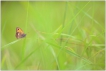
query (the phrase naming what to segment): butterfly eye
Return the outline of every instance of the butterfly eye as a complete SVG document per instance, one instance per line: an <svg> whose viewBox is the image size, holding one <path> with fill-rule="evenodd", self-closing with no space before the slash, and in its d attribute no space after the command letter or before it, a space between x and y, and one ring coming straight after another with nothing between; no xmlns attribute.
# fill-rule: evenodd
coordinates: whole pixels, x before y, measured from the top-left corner
<svg viewBox="0 0 106 71"><path fill-rule="evenodd" d="M18 30L19 30L19 29L18 28Z"/></svg>

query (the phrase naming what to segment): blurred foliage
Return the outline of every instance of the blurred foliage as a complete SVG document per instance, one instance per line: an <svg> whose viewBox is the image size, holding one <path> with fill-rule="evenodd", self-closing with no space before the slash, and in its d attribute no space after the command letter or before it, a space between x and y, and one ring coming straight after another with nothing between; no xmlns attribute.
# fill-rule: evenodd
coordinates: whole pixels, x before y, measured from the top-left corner
<svg viewBox="0 0 106 71"><path fill-rule="evenodd" d="M51 2L47 1L42 2L38 1L29 1L31 2L25 1L2 1L1 4L1 33L2 37L1 44L2 42L1 51L1 65L2 65L1 69L4 70L11 70L15 69L22 70L104 70L105 68L105 2L103 1L71 1L67 2L63 1L56 1ZM15 35L16 33L16 27L19 27L27 34L25 38L20 39L16 39Z"/></svg>

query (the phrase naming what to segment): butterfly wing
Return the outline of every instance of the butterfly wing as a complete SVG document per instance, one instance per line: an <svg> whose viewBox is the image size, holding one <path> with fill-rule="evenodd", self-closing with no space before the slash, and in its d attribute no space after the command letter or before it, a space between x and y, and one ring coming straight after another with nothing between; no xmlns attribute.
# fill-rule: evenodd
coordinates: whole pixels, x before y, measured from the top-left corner
<svg viewBox="0 0 106 71"><path fill-rule="evenodd" d="M26 36L26 34L22 34L20 37L22 38Z"/></svg>
<svg viewBox="0 0 106 71"><path fill-rule="evenodd" d="M17 38L22 38L26 36L27 35L23 33L25 32L22 31L22 28L21 30L18 26L16 29L16 38L19 39Z"/></svg>

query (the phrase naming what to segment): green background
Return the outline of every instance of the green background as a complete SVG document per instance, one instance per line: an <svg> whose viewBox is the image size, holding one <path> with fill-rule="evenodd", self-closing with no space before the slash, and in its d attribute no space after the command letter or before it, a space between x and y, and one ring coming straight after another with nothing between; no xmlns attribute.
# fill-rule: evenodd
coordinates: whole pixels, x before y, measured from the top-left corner
<svg viewBox="0 0 106 71"><path fill-rule="evenodd" d="M68 1L70 2L62 1L50 1L52 2L46 1L42 2L38 1L29 1L31 2L23 1L2 1L1 4L1 34L2 38L1 43L2 43L1 50L1 69L4 70L104 70L105 68L105 2L103 1ZM16 32L16 27L20 27L24 32L26 34L27 34L25 38L18 39L17 40L15 36Z"/></svg>

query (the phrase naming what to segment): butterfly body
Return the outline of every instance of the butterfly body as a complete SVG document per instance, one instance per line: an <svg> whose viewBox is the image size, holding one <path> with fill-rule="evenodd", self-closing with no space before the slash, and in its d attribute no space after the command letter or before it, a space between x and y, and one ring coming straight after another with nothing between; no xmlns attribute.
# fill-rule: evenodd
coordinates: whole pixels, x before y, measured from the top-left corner
<svg viewBox="0 0 106 71"><path fill-rule="evenodd" d="M26 36L26 33L25 35L21 28L17 27L16 28L16 37L17 39L22 38Z"/></svg>

